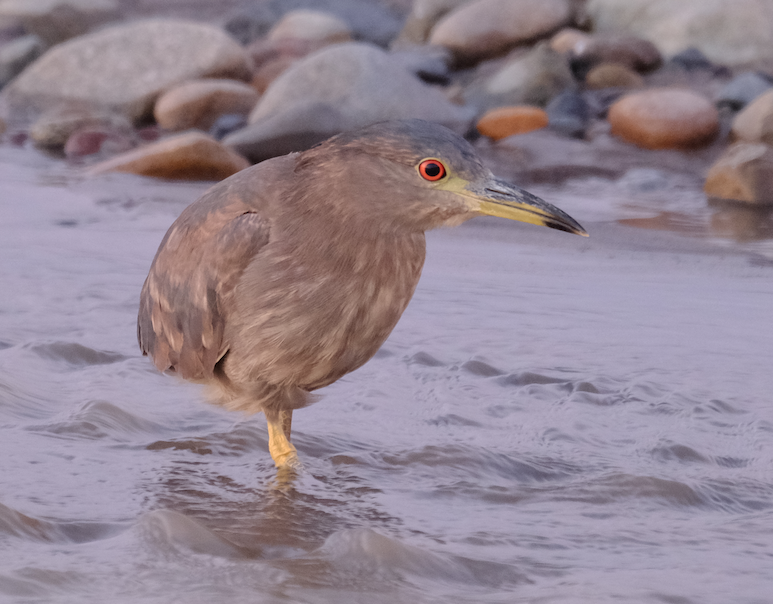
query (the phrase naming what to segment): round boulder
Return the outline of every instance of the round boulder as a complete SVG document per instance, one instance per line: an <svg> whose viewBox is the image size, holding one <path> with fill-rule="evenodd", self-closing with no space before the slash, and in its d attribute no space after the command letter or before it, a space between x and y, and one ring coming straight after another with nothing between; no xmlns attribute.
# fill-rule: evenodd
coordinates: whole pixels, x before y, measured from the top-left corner
<svg viewBox="0 0 773 604"><path fill-rule="evenodd" d="M481 117L477 124L478 133L498 141L509 136L528 132L546 127L549 121L547 113L542 108L531 106L513 106L494 109L489 111Z"/></svg>
<svg viewBox="0 0 773 604"><path fill-rule="evenodd" d="M659 88L632 93L623 97L611 106L608 116L612 134L638 146L650 149L688 149L707 144L716 137L719 127L719 115L713 104L706 98L690 90Z"/></svg>
<svg viewBox="0 0 773 604"><path fill-rule="evenodd" d="M154 107L154 115L158 124L167 130L178 131L193 128L208 131L220 116L226 114L239 114L247 116L258 101L258 94L253 87L239 81L223 79L203 79L186 82L170 89L160 96Z"/></svg>
<svg viewBox="0 0 773 604"><path fill-rule="evenodd" d="M703 189L708 196L744 202L757 205L773 205L773 148L763 143L749 143L741 142L731 145L709 170Z"/></svg>
<svg viewBox="0 0 773 604"><path fill-rule="evenodd" d="M518 45L526 43L547 35L570 22L573 16L572 4L567 0L475 0L453 11L437 23L430 36L428 43L448 48L460 63L468 63L499 55Z"/></svg>
<svg viewBox="0 0 773 604"><path fill-rule="evenodd" d="M96 174L116 171L160 178L194 180L221 180L249 166L249 162L239 155L205 134L197 132L190 132L170 137L112 158L91 167L89 173Z"/></svg>
<svg viewBox="0 0 773 604"><path fill-rule="evenodd" d="M236 77L240 79L249 77L245 52L242 47L222 30L214 26L186 21L157 19L142 21L110 27L57 45L32 64L0 92L0 100L14 119L25 121L46 108L69 102L81 102L120 113L135 122L151 114L154 101L161 92L182 81L204 77Z"/></svg>

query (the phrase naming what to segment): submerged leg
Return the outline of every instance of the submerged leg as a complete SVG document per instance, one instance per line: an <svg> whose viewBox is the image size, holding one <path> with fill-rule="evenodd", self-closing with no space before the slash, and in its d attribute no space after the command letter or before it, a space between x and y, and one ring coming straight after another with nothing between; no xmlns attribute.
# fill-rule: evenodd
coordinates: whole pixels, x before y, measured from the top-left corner
<svg viewBox="0 0 773 604"><path fill-rule="evenodd" d="M281 410L275 420L268 420L269 450L277 468L290 467L300 467L300 462L298 458L296 449L289 440L292 417L292 410Z"/></svg>

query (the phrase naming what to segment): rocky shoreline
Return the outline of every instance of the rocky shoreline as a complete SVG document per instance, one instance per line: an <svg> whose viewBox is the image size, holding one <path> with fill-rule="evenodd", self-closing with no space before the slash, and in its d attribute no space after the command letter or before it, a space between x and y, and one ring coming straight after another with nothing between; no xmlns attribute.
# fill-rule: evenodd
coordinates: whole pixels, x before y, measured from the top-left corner
<svg viewBox="0 0 773 604"><path fill-rule="evenodd" d="M417 117L439 122L472 139L500 175L528 182L556 182L585 177L619 178L632 168L646 167L690 175L701 182L707 196L763 209L762 220L770 220L773 190L773 8L755 1L727 2L616 0L500 0L330 1L314 2L269 0L229 6L216 24L164 16L135 9L127 19L127 4L112 0L1 0L0 7L0 127L4 144L30 144L85 166L92 173L120 171L164 178L219 180L255 162L308 147L336 133L386 119Z"/></svg>

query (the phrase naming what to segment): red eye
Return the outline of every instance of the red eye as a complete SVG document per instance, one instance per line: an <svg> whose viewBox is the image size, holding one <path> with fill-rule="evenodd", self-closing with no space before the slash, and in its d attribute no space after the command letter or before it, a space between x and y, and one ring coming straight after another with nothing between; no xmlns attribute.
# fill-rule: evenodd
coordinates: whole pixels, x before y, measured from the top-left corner
<svg viewBox="0 0 773 604"><path fill-rule="evenodd" d="M432 159L428 159L421 162L418 167L420 175L425 179L429 181L436 181L442 179L446 174L446 170L444 166L440 161Z"/></svg>

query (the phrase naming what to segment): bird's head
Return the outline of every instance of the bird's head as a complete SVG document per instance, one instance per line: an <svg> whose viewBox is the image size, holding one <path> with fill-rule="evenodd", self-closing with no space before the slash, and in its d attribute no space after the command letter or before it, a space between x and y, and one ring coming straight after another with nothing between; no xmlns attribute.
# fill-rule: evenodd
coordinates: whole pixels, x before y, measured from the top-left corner
<svg viewBox="0 0 773 604"><path fill-rule="evenodd" d="M565 212L522 189L495 177L483 164L472 146L464 139L443 126L421 120L402 120L377 123L362 129L341 134L302 154L299 166L313 166L324 173L328 185L327 198L336 199L338 204L356 203L358 210L411 228L426 230L440 226L452 226L476 216L491 215L544 226L580 235L588 236L582 226Z"/></svg>

